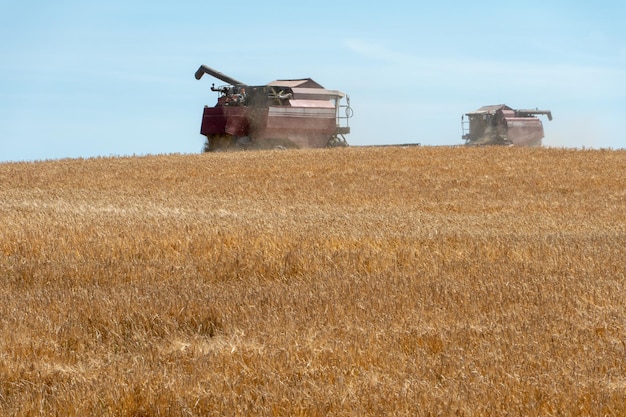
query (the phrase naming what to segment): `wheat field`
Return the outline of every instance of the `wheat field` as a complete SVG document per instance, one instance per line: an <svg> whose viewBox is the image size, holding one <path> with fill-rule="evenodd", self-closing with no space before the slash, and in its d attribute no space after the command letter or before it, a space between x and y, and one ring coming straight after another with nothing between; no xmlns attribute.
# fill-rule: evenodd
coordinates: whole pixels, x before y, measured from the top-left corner
<svg viewBox="0 0 626 417"><path fill-rule="evenodd" d="M0 164L0 415L15 416L246 416L626 416L626 151L488 147L404 147L354 148L81 159Z"/></svg>

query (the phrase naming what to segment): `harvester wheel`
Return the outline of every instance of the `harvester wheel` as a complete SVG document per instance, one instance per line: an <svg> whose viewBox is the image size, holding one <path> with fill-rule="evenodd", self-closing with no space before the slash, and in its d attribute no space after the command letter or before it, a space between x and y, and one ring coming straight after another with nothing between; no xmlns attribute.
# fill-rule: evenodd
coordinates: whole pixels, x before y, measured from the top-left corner
<svg viewBox="0 0 626 417"><path fill-rule="evenodd" d="M348 144L344 136L340 134L336 134L332 136L331 136L326 146L328 148L342 147L346 147L349 145Z"/></svg>

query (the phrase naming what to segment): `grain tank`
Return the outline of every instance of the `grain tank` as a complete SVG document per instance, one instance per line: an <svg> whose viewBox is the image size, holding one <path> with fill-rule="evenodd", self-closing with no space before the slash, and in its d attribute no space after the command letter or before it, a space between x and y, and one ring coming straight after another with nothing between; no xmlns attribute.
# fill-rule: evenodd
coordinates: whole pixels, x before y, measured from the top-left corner
<svg viewBox="0 0 626 417"><path fill-rule="evenodd" d="M227 85L218 86L212 85L211 90L218 93L217 103L213 107L205 106L200 131L206 138L205 151L289 148L317 148L347 146L345 135L351 131L347 121L352 115L349 98L345 93L335 90L327 90L310 78L298 79L277 80L261 86L251 86L224 74L205 65L201 65L194 75L199 81L205 73L223 81Z"/></svg>
<svg viewBox="0 0 626 417"><path fill-rule="evenodd" d="M543 125L537 115L545 115L552 121L552 115L550 110L526 109L515 110L503 104L497 105L484 106L473 112L466 113L462 118L463 139L466 141L466 145L502 145L525 146L541 146L544 135Z"/></svg>

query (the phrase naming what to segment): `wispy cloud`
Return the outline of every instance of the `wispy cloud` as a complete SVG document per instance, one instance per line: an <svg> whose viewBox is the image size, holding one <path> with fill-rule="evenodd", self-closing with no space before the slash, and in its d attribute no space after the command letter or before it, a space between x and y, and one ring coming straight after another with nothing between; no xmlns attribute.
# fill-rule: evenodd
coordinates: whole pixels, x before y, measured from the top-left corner
<svg viewBox="0 0 626 417"><path fill-rule="evenodd" d="M517 61L509 59L483 59L464 56L426 56L397 51L380 42L370 43L356 39L346 39L343 44L347 49L364 58L385 66L397 67L397 71L417 77L425 76L464 82L470 81L489 80L493 83L527 83L530 79L534 85L549 87L554 90L574 90L593 95L626 95L626 70L624 66L606 64L602 65L597 64L547 63L541 62Z"/></svg>

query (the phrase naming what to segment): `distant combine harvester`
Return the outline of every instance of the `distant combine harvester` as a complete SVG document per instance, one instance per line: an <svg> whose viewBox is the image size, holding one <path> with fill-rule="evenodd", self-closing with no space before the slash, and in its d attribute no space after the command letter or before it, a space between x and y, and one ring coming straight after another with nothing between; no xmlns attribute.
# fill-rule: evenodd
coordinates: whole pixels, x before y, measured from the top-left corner
<svg viewBox="0 0 626 417"><path fill-rule="evenodd" d="M541 146L544 133L542 122L536 115L545 115L552 121L552 114L550 110L526 109L515 110L505 105L496 105L484 106L473 112L466 113L462 118L462 128L463 134L462 138L466 141L466 145L501 145L524 146Z"/></svg>

